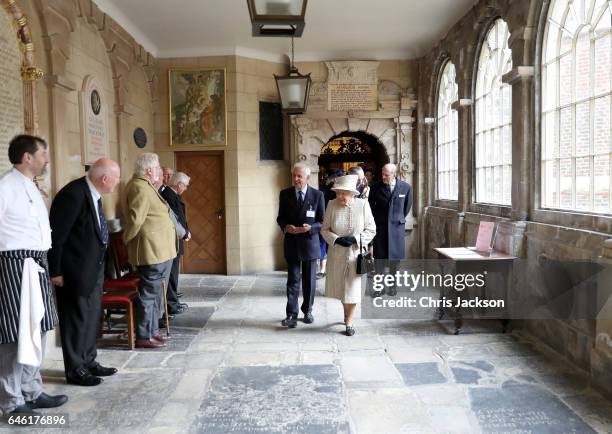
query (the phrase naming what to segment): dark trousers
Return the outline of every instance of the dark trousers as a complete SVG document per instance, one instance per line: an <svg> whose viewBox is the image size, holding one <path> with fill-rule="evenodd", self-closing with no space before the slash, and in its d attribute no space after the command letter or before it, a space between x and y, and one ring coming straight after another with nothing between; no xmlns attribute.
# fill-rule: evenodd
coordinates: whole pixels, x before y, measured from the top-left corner
<svg viewBox="0 0 612 434"><path fill-rule="evenodd" d="M392 260L388 259L380 259L375 256L375 268L376 274L383 274L387 273L390 274L395 275L398 270L401 261L393 259ZM386 270L388 265L388 272Z"/></svg>
<svg viewBox="0 0 612 434"><path fill-rule="evenodd" d="M80 368L86 368L95 366L97 353L96 346L96 341L100 324L102 288L103 284L103 269L102 266L96 279L95 290L88 296L75 295L72 289L78 288L56 287L57 301L63 357L66 377L74 376L76 370Z"/></svg>
<svg viewBox="0 0 612 434"><path fill-rule="evenodd" d="M172 259L162 263L149 265L143 265L137 267L140 279L139 294L136 305L136 316L137 320L136 335L137 339L142 339L149 340L153 335L157 334L159 329L160 307L163 300L163 295L162 282L167 282L170 272L172 264Z"/></svg>
<svg viewBox="0 0 612 434"><path fill-rule="evenodd" d="M301 310L304 314L311 313L316 291L316 279L317 259L307 261L294 261L288 262L287 297L286 315L297 318L298 314L298 301L300 289L300 279L301 281L303 300Z"/></svg>
<svg viewBox="0 0 612 434"><path fill-rule="evenodd" d="M179 303L178 292L178 283L180 271L180 256L176 256L173 260L169 279L167 295L168 308L170 313L176 312L178 308Z"/></svg>

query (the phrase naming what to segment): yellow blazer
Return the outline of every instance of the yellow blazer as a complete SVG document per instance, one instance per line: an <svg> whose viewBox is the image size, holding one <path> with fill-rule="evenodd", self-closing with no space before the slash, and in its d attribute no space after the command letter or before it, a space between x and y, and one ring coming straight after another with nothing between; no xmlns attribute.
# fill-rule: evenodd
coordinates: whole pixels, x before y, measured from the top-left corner
<svg viewBox="0 0 612 434"><path fill-rule="evenodd" d="M169 216L170 209L157 190L146 177L134 175L126 186L126 219L124 231L124 241L127 247L129 260L132 265L149 265L158 264L177 257L176 242L177 244L177 236L174 224Z"/></svg>

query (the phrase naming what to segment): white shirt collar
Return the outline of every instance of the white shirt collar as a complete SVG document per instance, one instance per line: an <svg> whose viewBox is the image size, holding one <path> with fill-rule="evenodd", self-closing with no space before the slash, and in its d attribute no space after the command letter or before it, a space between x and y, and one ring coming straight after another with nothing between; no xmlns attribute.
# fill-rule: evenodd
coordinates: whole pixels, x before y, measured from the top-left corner
<svg viewBox="0 0 612 434"><path fill-rule="evenodd" d="M97 190L93 184L90 180L88 176L85 177L85 178L93 199L95 205L101 197L100 193Z"/></svg>
<svg viewBox="0 0 612 434"><path fill-rule="evenodd" d="M12 171L17 178L24 182L30 181L29 182L33 184L34 184L34 181L30 178L25 175L15 167L14 168L13 166Z"/></svg>
<svg viewBox="0 0 612 434"><path fill-rule="evenodd" d="M296 188L295 187L296 195L299 195L299 191L303 191L302 192L305 198L308 186L307 184L300 190L299 190Z"/></svg>

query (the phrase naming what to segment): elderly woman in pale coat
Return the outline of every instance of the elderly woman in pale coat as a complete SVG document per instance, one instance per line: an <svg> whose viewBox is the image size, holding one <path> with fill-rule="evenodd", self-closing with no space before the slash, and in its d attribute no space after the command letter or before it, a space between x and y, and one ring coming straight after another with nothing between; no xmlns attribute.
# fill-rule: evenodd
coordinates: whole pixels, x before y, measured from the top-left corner
<svg viewBox="0 0 612 434"><path fill-rule="evenodd" d="M329 297L338 299L344 304L344 320L346 327L346 335L351 336L355 334L353 319L357 303L361 302L361 276L356 273L357 257L363 245L366 249L368 244L374 237L376 233L376 228L371 210L368 201L356 198L359 193L357 187L358 175L348 175L336 178L333 189L336 193L336 199L330 201L327 207L321 233L329 246L325 295Z"/></svg>

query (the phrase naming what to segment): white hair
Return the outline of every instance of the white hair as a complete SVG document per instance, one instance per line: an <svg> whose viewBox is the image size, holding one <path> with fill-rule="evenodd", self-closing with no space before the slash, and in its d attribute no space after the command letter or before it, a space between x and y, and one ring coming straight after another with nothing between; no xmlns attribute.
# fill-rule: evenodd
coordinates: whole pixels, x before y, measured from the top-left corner
<svg viewBox="0 0 612 434"><path fill-rule="evenodd" d="M145 152L138 156L135 162L134 169L135 174L139 176L145 176L147 170L159 165L159 159L157 154L153 153Z"/></svg>
<svg viewBox="0 0 612 434"><path fill-rule="evenodd" d="M397 167L395 164L391 163L388 163L383 166L383 169L388 169L386 170L392 171L393 174L396 174L397 172Z"/></svg>
<svg viewBox="0 0 612 434"><path fill-rule="evenodd" d="M311 170L305 163L301 162L296 162L292 167L291 173L292 171L292 174L295 169L300 169L304 170L306 176L310 176L311 172Z"/></svg>
<svg viewBox="0 0 612 434"><path fill-rule="evenodd" d="M179 183L183 183L184 185L188 185L190 180L189 176L182 172L177 172L172 175L172 176L169 182L170 185L175 186L179 184Z"/></svg>

